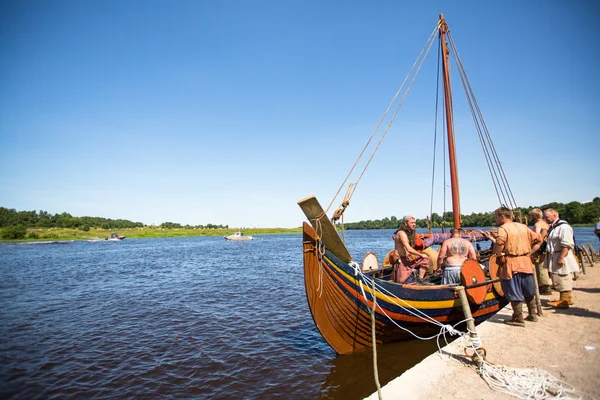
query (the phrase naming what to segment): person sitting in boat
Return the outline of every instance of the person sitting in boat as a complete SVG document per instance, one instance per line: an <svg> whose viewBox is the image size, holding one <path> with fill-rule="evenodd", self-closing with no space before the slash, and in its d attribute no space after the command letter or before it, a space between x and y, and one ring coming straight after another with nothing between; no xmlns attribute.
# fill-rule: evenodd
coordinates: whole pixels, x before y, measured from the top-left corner
<svg viewBox="0 0 600 400"><path fill-rule="evenodd" d="M444 241L440 248L437 265L441 266L442 278L441 285L460 283L461 281L461 268L463 263L468 259L477 260L477 254L471 242L461 237L461 229L453 228L450 232L452 237Z"/></svg>
<svg viewBox="0 0 600 400"><path fill-rule="evenodd" d="M394 266L393 280L398 283L410 283L416 281L421 282L425 275L429 266L429 257L425 254L421 253L415 249L415 244L417 239L416 230L416 219L412 216L405 216L400 227L394 234L393 239L395 243L395 248L399 257L398 261ZM418 278L413 277L413 271L418 271Z"/></svg>

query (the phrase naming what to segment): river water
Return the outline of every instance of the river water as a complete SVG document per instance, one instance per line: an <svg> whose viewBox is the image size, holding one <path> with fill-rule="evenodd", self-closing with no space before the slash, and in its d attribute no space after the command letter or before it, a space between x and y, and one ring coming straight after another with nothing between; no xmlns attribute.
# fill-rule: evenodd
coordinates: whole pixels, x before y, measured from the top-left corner
<svg viewBox="0 0 600 400"><path fill-rule="evenodd" d="M135 398L244 398L361 399L375 391L371 351L353 356L337 356L322 339L313 322L306 301L303 280L301 234L287 235L260 235L252 242L231 242L212 237L147 239L129 239L119 242L74 242L70 244L0 244L0 398L28 399ZM436 350L436 342L411 341L378 348L379 378L382 386ZM392 247L391 230L347 231L348 248L358 261L368 251L375 251L381 261ZM579 241L598 243L591 228L575 228Z"/></svg>

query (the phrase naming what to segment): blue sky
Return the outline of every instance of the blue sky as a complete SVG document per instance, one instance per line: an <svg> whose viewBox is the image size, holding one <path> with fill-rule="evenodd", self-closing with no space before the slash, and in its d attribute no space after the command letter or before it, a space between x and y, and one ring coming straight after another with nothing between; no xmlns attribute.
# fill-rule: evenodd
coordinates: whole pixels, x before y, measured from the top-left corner
<svg viewBox="0 0 600 400"><path fill-rule="evenodd" d="M519 207L553 202L588 201L600 194L598 122L600 80L598 76L599 49L595 22L600 6L593 1L422 2L368 1L65 1L31 2L11 0L0 2L0 207L127 219L153 225L168 221L194 225L211 223L242 227L296 227L305 219L296 201L313 194L327 207L443 12L449 25ZM391 130L360 183L344 218L346 222L410 214L424 218L430 209L435 98L436 54L433 49ZM491 211L499 205L456 74L453 78L462 213ZM434 212L443 212L442 176L438 177L434 195Z"/></svg>

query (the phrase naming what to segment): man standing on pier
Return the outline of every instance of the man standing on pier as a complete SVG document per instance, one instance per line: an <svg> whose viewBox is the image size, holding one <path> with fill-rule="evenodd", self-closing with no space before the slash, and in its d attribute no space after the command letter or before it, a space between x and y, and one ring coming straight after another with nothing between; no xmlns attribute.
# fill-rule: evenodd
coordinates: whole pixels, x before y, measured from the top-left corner
<svg viewBox="0 0 600 400"><path fill-rule="evenodd" d="M573 304L572 293L573 282L571 273L579 271L579 265L573 254L575 245L573 229L566 221L560 220L558 212L551 208L544 210L544 220L551 225L548 232L546 263L551 274L553 284L556 290L560 292L560 297L558 300L549 302L549 305L556 308L568 308Z"/></svg>
<svg viewBox="0 0 600 400"><path fill-rule="evenodd" d="M545 264L545 249L540 249L543 241L532 248L532 260L538 280L540 294L547 295L553 294L550 287L552 283L548 270L548 268ZM534 224L532 230L540 235L544 241L548 233L549 225L543 219L543 212L538 208L534 208L529 212L528 217Z"/></svg>
<svg viewBox="0 0 600 400"><path fill-rule="evenodd" d="M494 248L498 263L498 276L501 280L501 285L507 300L509 300L513 309L513 319L504 322L509 325L525 327L522 306L522 301L527 303L529 313L527 321L537 322L537 311L535 301L535 285L533 277L533 266L530 255L533 246L541 242L539 234L531 230L523 224L512 221L513 217L512 211L505 207L501 207L494 211L495 222L498 226L498 234Z"/></svg>

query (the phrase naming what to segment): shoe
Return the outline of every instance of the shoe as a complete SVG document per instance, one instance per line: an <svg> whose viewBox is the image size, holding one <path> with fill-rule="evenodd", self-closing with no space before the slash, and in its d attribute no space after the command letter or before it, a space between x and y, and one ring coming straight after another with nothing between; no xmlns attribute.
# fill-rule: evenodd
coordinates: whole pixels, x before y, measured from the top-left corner
<svg viewBox="0 0 600 400"><path fill-rule="evenodd" d="M567 301L568 305L573 305L572 291L568 291L566 292L565 293L565 301Z"/></svg>
<svg viewBox="0 0 600 400"><path fill-rule="evenodd" d="M528 309L528 317L524 319L531 322L536 322L538 321L537 316L537 308L536 301L535 297L531 296L532 297L525 297L526 302Z"/></svg>
<svg viewBox="0 0 600 400"><path fill-rule="evenodd" d="M503 322L506 324L512 326L525 327L525 322L522 320L518 320L513 319L509 320Z"/></svg>
<svg viewBox="0 0 600 400"><path fill-rule="evenodd" d="M554 301L548 302L548 305L554 308L561 309L568 309L570 304L573 304L572 301L571 291L566 291L564 292L560 292L560 297L559 299Z"/></svg>

